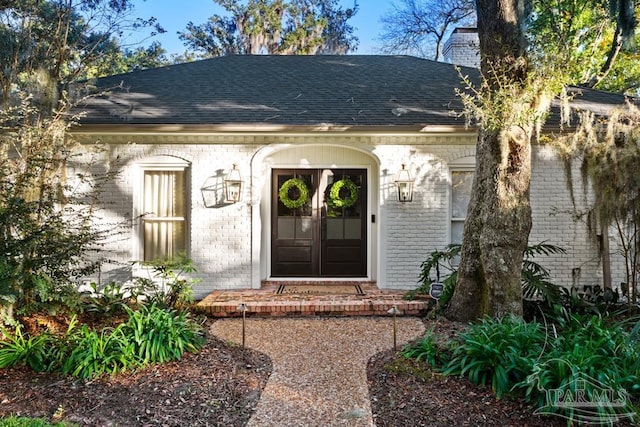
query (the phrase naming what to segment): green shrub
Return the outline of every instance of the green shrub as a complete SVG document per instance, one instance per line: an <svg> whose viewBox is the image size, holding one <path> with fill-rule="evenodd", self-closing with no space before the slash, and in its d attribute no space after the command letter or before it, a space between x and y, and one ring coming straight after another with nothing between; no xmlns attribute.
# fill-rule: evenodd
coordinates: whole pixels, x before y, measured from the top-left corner
<svg viewBox="0 0 640 427"><path fill-rule="evenodd" d="M430 253L426 260L420 265L421 272L418 281L420 285L417 289L407 292L405 299L413 299L419 294L429 294L431 284L436 282L443 283L444 288L439 300L440 306L442 308L446 307L452 296L455 289L455 285L457 278L457 267L455 263L460 253L461 245L457 244L450 244L443 250L436 250ZM435 278L432 277L435 272Z"/></svg>
<svg viewBox="0 0 640 427"><path fill-rule="evenodd" d="M129 319L122 327L122 332L133 345L133 350L141 364L164 362L171 360L180 359L185 351L196 352L204 342L201 327L191 320L187 312L179 312L173 309L163 309L154 304L143 306L137 312L127 308Z"/></svg>
<svg viewBox="0 0 640 427"><path fill-rule="evenodd" d="M20 365L26 365L37 372L42 372L48 369L50 362L50 351L51 345L54 341L54 337L47 333L45 333L35 336L31 336L22 333L21 325L17 324L13 333L1 327L0 330L5 340L0 341L0 369Z"/></svg>
<svg viewBox="0 0 640 427"><path fill-rule="evenodd" d="M112 281L100 289L96 283L90 283L91 291L84 294L84 302L81 308L86 312L99 315L110 315L122 313L131 301L137 295L126 289L122 285Z"/></svg>
<svg viewBox="0 0 640 427"><path fill-rule="evenodd" d="M561 302L561 287L550 282L550 272L540 264L532 260L535 256L558 254L565 254L566 252L563 248L543 242L537 244L528 246L524 254L521 276L523 297L530 300L541 299L544 304L551 305Z"/></svg>
<svg viewBox="0 0 640 427"><path fill-rule="evenodd" d="M573 315L559 323L544 326L535 322L527 323L519 318L509 316L499 320L486 318L463 333L455 341L444 344L437 343L431 331L417 344L402 351L406 356L425 361L446 375L467 376L474 384L490 385L498 397L508 393L518 393L544 413L560 415L572 421L584 421L587 416L602 420L614 420L638 413L631 403L640 399L640 322L636 319L619 322L597 315ZM550 396L556 391L565 395L578 396L592 405L585 411L577 405L562 406L549 403ZM610 404L604 397L603 390L614 393L623 403ZM442 358L450 354L450 360Z"/></svg>
<svg viewBox="0 0 640 427"><path fill-rule="evenodd" d="M542 405L546 398L545 391L574 386L579 379L586 377L593 380L593 383L585 382L586 390L589 396L595 391L590 387L595 384L600 388L626 391L637 396L640 392L640 385L637 380L640 375L640 346L637 339L639 324L630 332L626 332L620 323L612 322L601 316L589 316L573 315L554 340L553 345L548 347L543 356L534 365L530 374L516 386L524 390L526 400Z"/></svg>
<svg viewBox="0 0 640 427"><path fill-rule="evenodd" d="M13 332L1 328L4 339L0 341L0 368L10 367L20 364L27 365L36 371L50 371L83 378L88 378L130 370L152 363L161 363L180 358L185 351L192 352L198 351L204 342L201 326L191 320L187 312L181 312L171 309L164 309L152 304L135 311L126 307L129 317L128 321L113 328L105 328L99 331L91 329L86 325L76 328L77 319L73 318L67 331L60 336L47 333L35 336L24 335L19 324Z"/></svg>
<svg viewBox="0 0 640 427"><path fill-rule="evenodd" d="M180 359L185 351L196 352L204 342L201 332L201 327L190 319L187 313L169 309L163 309L154 304L141 306L139 310L133 310L124 306L129 315L128 321L115 328L107 328L99 332L90 329L84 324L77 334L71 336L67 341L72 343L73 349L62 367L62 373L83 378L88 378L105 374L113 374L153 363L162 363L172 360Z"/></svg>
<svg viewBox="0 0 640 427"><path fill-rule="evenodd" d="M418 361L424 361L436 370L442 367L444 363L448 361L449 357L449 352L447 346L437 342L434 336L433 328L424 335L422 339L415 343L407 346L402 349L402 353L404 357L416 359Z"/></svg>
<svg viewBox="0 0 640 427"><path fill-rule="evenodd" d="M106 328L99 332L88 328L87 325L83 325L71 339L73 349L61 367L61 372L66 375L70 375L82 378L89 378L99 376L106 373L113 374L135 368L138 364L128 338L122 332L120 327L114 329Z"/></svg>
<svg viewBox="0 0 640 427"><path fill-rule="evenodd" d="M458 341L452 345L453 350L451 359L443 369L443 374L466 376L475 384L490 385L498 397L510 391L515 384L525 379L530 372L537 357L541 354L545 338L544 331L537 323L527 323L523 320L514 316L510 316L497 320L486 318L479 323L474 325L460 336Z"/></svg>
<svg viewBox="0 0 640 427"><path fill-rule="evenodd" d="M139 279L141 287L146 288L149 303L155 303L161 307L176 308L184 306L193 303L193 286L200 280L186 277L184 275L197 272L192 260L180 254L178 257L170 260L163 259L143 263L144 266L151 268L154 280ZM154 281L159 281L159 287Z"/></svg>
<svg viewBox="0 0 640 427"><path fill-rule="evenodd" d="M419 294L428 294L432 283L437 282L444 284L444 288L439 300L439 305L442 310L448 305L454 293L458 272L458 262L461 250L461 244L450 244L442 250L436 250L430 253L426 260L420 265L419 287L405 294L405 299L413 299ZM561 302L561 287L550 282L550 272L531 258L541 255L563 254L566 250L557 246L542 242L534 245L529 245L525 251L521 275L522 290L525 299L539 299L547 305L552 305Z"/></svg>

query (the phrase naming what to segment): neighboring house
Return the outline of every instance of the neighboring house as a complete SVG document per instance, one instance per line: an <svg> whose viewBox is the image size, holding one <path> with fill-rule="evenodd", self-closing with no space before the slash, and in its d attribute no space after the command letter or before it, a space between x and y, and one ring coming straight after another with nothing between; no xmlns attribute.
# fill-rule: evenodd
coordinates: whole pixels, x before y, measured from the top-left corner
<svg viewBox="0 0 640 427"><path fill-rule="evenodd" d="M105 193L103 217L106 223L132 219L131 233L109 242L101 274L103 280L132 274L128 262L183 253L193 259L203 280L195 290L198 298L215 289L259 288L264 280L324 281L329 280L358 280L375 282L379 288L415 288L421 263L430 252L453 242L460 242L475 164L476 128L466 128L455 88L462 88L460 75L453 65L405 56L348 56L229 56L125 74L97 80L100 89L114 88L87 103L81 125L73 133L88 146L98 140L109 147L102 155L100 167L120 172ZM532 244L544 241L565 248L568 253L541 259L557 283L569 286L598 283L601 275L596 252L587 239L584 224L573 220L563 166L548 147L534 146L531 191L533 217ZM621 96L586 90L577 96L577 102L604 107L625 102ZM412 201L398 202L396 179L404 164L415 180ZM279 198L279 189L292 178L300 178L309 194L303 206L295 209L299 188L288 189L290 209ZM243 184L238 202L225 201L224 180L236 165ZM478 79L477 69L461 67L461 73ZM614 270L614 283L621 282L622 269ZM286 186L299 187L299 181L290 181ZM331 202L332 187L339 198Z"/></svg>

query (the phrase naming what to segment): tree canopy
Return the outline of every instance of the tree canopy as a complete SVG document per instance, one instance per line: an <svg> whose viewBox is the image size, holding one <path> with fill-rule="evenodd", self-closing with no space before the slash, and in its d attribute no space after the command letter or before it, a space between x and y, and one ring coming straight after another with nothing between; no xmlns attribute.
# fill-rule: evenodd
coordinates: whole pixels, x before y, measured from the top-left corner
<svg viewBox="0 0 640 427"><path fill-rule="evenodd" d="M78 80L101 72L110 61L109 56L120 51L117 41L123 32L149 27L156 31L160 31L154 20L133 19L130 0L15 0L0 3L0 84L2 88L0 115L0 305L13 304L23 305L45 303L62 299L73 280L89 272L96 264L85 256L92 249L97 249L100 240L111 231L97 227L94 218L100 187L111 174L107 171L88 174L92 161L86 167L77 167L72 186L67 178L67 165L72 164L76 156L75 141L67 133L73 122L71 89L80 87Z"/></svg>
<svg viewBox="0 0 640 427"><path fill-rule="evenodd" d="M354 29L347 21L357 13L358 6L355 0L352 8L342 9L335 0L250 0L246 3L238 0L214 0L228 12L229 16L213 15L206 23L197 25L191 22L187 26L186 31L180 33L180 38L187 47L198 52L204 57L210 57L233 54L343 54L356 49L358 40L354 33Z"/></svg>
<svg viewBox="0 0 640 427"><path fill-rule="evenodd" d="M630 0L533 0L522 3L523 13L522 28L531 62L535 67L540 68L540 63L552 61L562 69L561 73L568 77L567 83L616 92L637 94L640 87L640 54L634 48L640 36L632 30L640 12ZM444 42L455 27L476 25L476 2L467 0L396 0L392 5L392 9L382 18L383 28L380 38L385 53L407 53L442 60L441 50Z"/></svg>
<svg viewBox="0 0 640 427"><path fill-rule="evenodd" d="M89 67L97 67L119 48L116 40L126 32L150 28L153 34L164 31L153 18L149 19L135 18L132 3L127 0L112 1L104 0L17 0L10 2L3 2L0 8L0 62L4 64L0 73L0 82L3 92L3 100L7 100L11 85L19 82L37 70L45 70L47 75L55 82L62 83L72 81L85 76Z"/></svg>

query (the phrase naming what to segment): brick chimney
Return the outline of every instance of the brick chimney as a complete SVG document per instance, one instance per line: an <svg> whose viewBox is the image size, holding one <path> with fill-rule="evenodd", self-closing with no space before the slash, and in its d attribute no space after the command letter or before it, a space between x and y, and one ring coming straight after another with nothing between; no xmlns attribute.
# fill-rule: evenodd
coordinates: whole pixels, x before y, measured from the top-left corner
<svg viewBox="0 0 640 427"><path fill-rule="evenodd" d="M450 37L445 43L443 49L443 53L444 61L456 65L478 68L480 67L479 38L476 28L458 27L452 33Z"/></svg>

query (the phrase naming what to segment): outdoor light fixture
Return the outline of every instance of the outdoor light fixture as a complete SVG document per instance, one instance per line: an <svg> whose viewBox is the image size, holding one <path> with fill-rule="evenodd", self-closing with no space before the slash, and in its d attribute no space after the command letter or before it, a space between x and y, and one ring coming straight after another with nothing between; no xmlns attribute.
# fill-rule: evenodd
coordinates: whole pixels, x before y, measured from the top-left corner
<svg viewBox="0 0 640 427"><path fill-rule="evenodd" d="M225 198L227 202L235 203L241 201L243 182L241 176L236 164L233 164L233 168L225 178L224 180Z"/></svg>
<svg viewBox="0 0 640 427"><path fill-rule="evenodd" d="M403 203L412 201L413 193L413 187L414 181L409 170L405 169L405 164L402 164L402 168L396 176L395 182L397 189L397 193L398 201Z"/></svg>

